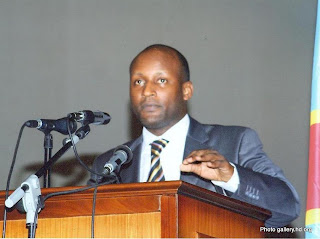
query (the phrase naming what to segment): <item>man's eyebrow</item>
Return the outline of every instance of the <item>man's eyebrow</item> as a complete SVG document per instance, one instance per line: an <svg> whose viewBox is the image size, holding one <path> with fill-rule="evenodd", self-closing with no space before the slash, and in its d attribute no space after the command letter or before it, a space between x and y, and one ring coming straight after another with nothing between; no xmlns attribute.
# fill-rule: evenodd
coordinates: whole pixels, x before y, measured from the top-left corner
<svg viewBox="0 0 320 239"><path fill-rule="evenodd" d="M139 72L131 74L133 75L137 75L142 76L143 74Z"/></svg>

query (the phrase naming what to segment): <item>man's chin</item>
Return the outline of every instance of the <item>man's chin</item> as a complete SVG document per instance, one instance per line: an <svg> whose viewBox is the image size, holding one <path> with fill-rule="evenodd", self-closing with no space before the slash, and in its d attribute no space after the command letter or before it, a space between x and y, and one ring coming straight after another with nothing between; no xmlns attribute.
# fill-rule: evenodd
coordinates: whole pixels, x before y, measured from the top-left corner
<svg viewBox="0 0 320 239"><path fill-rule="evenodd" d="M144 127L148 129L157 129L161 128L161 124L158 122L141 122Z"/></svg>
<svg viewBox="0 0 320 239"><path fill-rule="evenodd" d="M141 124L146 128L149 129L158 129L162 128L165 124L163 120L159 119L159 117L154 118L150 119L151 118L145 119L140 119Z"/></svg>

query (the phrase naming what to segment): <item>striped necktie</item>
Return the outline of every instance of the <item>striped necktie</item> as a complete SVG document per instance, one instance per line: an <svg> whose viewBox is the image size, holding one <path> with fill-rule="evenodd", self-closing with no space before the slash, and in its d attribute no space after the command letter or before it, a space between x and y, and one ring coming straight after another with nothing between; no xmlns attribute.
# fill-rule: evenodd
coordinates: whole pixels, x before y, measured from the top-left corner
<svg viewBox="0 0 320 239"><path fill-rule="evenodd" d="M157 140L151 143L151 167L149 175L147 182L152 182L165 181L165 179L162 167L160 161L160 154L162 150L162 149L170 142L164 139L160 139L162 140Z"/></svg>

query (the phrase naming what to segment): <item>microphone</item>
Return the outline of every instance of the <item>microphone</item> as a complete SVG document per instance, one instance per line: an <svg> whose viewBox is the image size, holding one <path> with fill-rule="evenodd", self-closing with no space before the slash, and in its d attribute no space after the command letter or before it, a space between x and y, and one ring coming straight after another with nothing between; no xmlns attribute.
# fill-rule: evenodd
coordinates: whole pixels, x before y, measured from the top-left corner
<svg viewBox="0 0 320 239"><path fill-rule="evenodd" d="M133 155L131 150L128 146L124 145L121 145L116 148L115 149L113 155L110 159L104 166L103 174L108 175L110 175L114 170L118 171L123 164L125 163L129 163L132 159Z"/></svg>
<svg viewBox="0 0 320 239"><path fill-rule="evenodd" d="M107 124L110 122L111 118L109 114L101 111L93 112L89 110L85 110L81 111L68 114L68 117L71 119L75 120L84 124L89 124L102 125Z"/></svg>
<svg viewBox="0 0 320 239"><path fill-rule="evenodd" d="M65 117L60 119L54 120L50 119L46 119L30 120L26 122L26 126L32 128L36 128L43 132L47 133L53 130L65 135L68 135L68 122L69 120L70 129L71 133L74 133L76 131L77 127L77 125L75 121L73 120L71 120L67 117Z"/></svg>

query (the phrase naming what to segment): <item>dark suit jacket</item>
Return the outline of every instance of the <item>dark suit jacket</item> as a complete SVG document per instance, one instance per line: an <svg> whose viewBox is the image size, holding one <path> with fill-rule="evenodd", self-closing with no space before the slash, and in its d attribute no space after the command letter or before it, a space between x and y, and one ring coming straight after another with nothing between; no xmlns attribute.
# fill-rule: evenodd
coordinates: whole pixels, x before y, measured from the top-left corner
<svg viewBox="0 0 320 239"><path fill-rule="evenodd" d="M285 177L281 169L272 162L263 151L261 142L254 130L245 127L233 126L209 125L201 124L190 117L190 125L185 145L184 158L190 153L195 150L202 149L212 149L216 150L230 162L235 164L239 174L240 182L238 190L234 193L229 193L230 197L253 204L271 211L273 216L266 221L266 226L273 227L278 227L287 225L299 215L300 211L299 197L295 189ZM139 182L139 170L141 145L143 140L141 135L140 137L125 144L133 150L133 159L129 164L123 165L119 174L121 182L126 183ZM207 189L213 191L217 191L211 182L191 173L181 173L181 180ZM101 173L106 162L113 155L113 149L99 156L94 162L93 169L97 172ZM88 183L97 181L97 176L92 175Z"/></svg>

